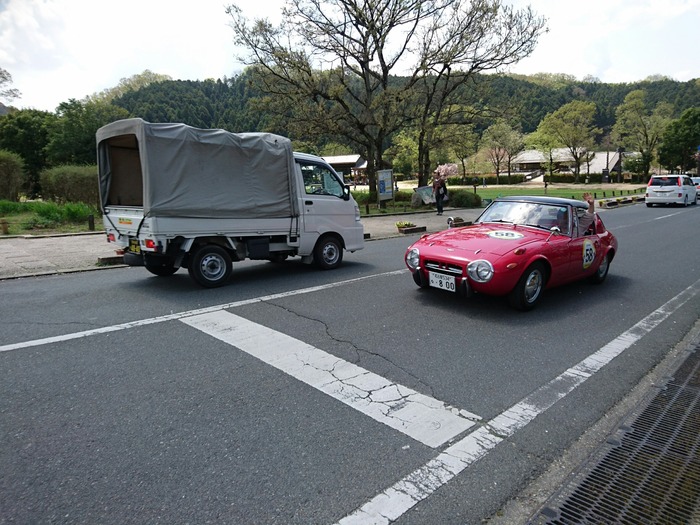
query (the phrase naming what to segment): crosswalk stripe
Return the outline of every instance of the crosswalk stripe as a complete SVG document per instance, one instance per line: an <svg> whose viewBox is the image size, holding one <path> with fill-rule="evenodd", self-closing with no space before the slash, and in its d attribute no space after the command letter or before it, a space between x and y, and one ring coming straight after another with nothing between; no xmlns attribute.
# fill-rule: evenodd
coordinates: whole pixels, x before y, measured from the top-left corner
<svg viewBox="0 0 700 525"><path fill-rule="evenodd" d="M371 418L405 434L426 445L434 448L439 446L472 427L480 418L476 415L450 406L433 398L396 383L285 334L225 311L218 311L180 319L186 324L233 346L346 404Z"/></svg>

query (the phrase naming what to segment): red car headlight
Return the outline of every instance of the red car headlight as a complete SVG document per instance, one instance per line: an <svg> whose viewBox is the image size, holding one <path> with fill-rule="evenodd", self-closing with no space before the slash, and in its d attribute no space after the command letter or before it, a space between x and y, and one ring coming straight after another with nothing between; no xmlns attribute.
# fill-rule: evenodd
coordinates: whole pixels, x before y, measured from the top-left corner
<svg viewBox="0 0 700 525"><path fill-rule="evenodd" d="M406 254L405 259L407 266L414 272L419 266L420 258L420 254L418 248L411 248Z"/></svg>
<svg viewBox="0 0 700 525"><path fill-rule="evenodd" d="M495 273L492 264L486 260L477 260L470 263L467 267L467 272L470 278L476 282L484 283L490 281Z"/></svg>

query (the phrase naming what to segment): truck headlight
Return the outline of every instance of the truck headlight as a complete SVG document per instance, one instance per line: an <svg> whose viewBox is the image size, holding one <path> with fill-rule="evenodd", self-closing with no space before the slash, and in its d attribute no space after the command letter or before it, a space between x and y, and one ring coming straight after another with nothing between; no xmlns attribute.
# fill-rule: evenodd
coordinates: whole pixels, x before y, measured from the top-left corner
<svg viewBox="0 0 700 525"><path fill-rule="evenodd" d="M413 272L417 269L419 265L420 257L419 250L416 248L411 248L407 253L405 259L407 265Z"/></svg>
<svg viewBox="0 0 700 525"><path fill-rule="evenodd" d="M489 281L493 278L494 270L492 264L486 260L477 260L470 263L467 267L467 273L471 279L477 282L484 283Z"/></svg>

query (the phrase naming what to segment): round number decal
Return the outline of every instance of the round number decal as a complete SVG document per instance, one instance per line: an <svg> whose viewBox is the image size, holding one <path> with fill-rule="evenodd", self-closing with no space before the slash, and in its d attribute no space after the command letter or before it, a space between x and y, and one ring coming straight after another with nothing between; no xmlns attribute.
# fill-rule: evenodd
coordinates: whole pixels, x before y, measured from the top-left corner
<svg viewBox="0 0 700 525"><path fill-rule="evenodd" d="M593 263L595 259L596 251L593 242L588 239L584 241L583 246L582 254L583 260L583 268L588 269Z"/></svg>
<svg viewBox="0 0 700 525"><path fill-rule="evenodd" d="M496 231L491 231L487 233L488 236L495 239L509 240L513 240L523 238L524 235L518 232L509 231L503 230L494 230Z"/></svg>

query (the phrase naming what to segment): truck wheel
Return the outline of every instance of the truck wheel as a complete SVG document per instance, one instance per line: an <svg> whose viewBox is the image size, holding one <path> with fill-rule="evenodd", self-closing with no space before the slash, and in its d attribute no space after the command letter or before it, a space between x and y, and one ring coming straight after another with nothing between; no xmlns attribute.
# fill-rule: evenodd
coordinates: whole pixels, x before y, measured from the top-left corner
<svg viewBox="0 0 700 525"><path fill-rule="evenodd" d="M230 277L232 272L232 261L230 256L224 248L216 245L205 245L196 250L193 255L188 266L188 271L193 280L203 287L210 288L218 287L224 285Z"/></svg>
<svg viewBox="0 0 700 525"><path fill-rule="evenodd" d="M163 276L165 277L173 275L180 268L177 268L172 265L163 265L145 264L145 268L151 273L158 276Z"/></svg>
<svg viewBox="0 0 700 525"><path fill-rule="evenodd" d="M314 250L314 260L318 267L324 270L335 269L341 264L343 256L342 245L336 236L325 236L318 241Z"/></svg>

